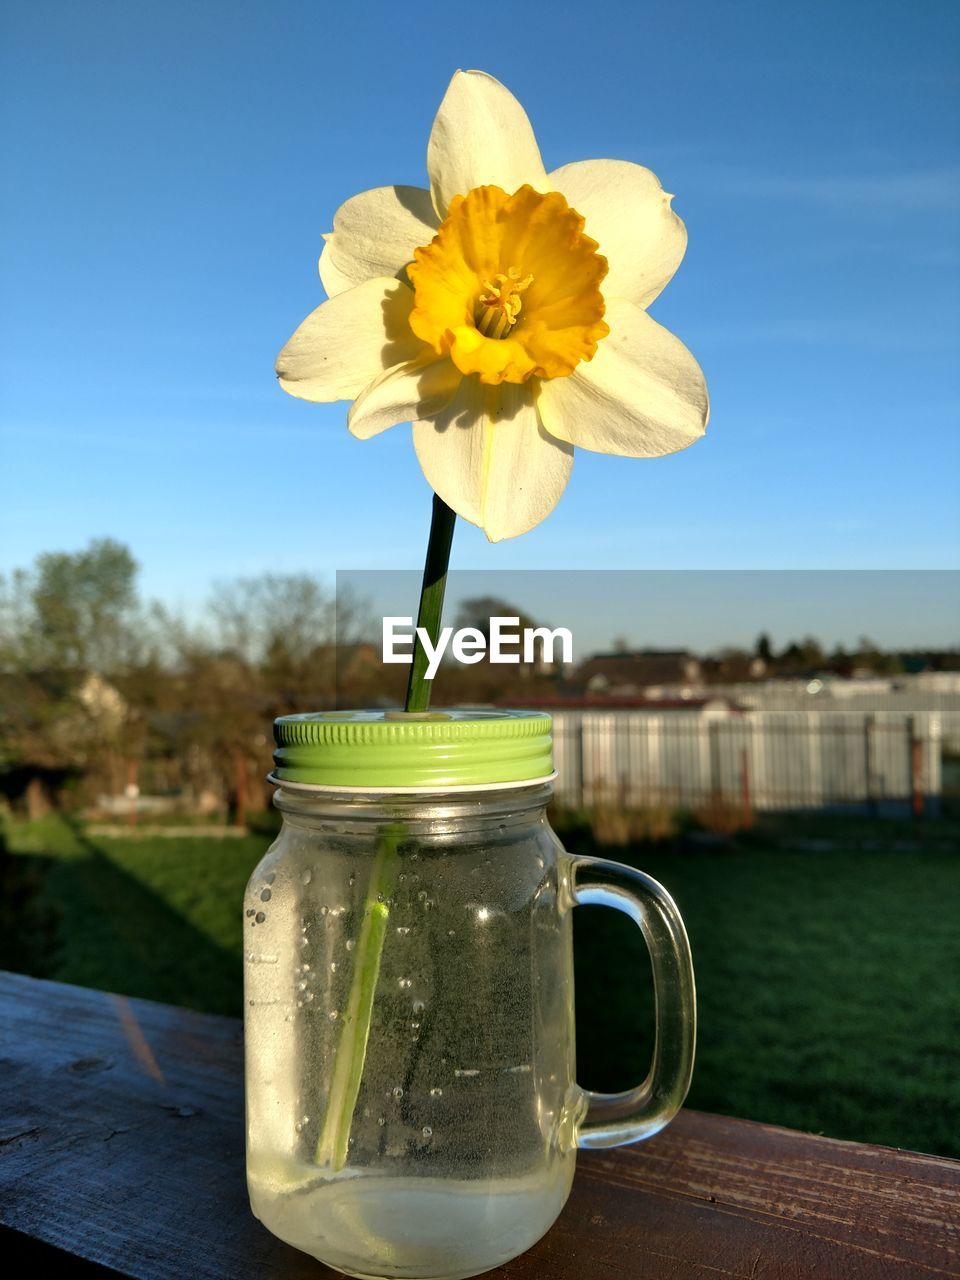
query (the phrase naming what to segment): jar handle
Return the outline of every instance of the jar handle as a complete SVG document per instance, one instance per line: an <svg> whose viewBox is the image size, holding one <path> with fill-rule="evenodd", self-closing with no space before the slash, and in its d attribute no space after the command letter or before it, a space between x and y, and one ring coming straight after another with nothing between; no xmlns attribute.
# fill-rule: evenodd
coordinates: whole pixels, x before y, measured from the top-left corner
<svg viewBox="0 0 960 1280"><path fill-rule="evenodd" d="M656 1036L651 1064L645 1081L633 1089L611 1094L580 1090L588 1110L577 1132L577 1146L600 1149L648 1139L670 1122L682 1105L690 1084L694 1061L696 1030L696 999L692 959L686 931L678 909L667 891L655 879L629 866L597 858L568 856L569 892L573 905L603 905L624 912L641 928L649 951L654 979Z"/></svg>

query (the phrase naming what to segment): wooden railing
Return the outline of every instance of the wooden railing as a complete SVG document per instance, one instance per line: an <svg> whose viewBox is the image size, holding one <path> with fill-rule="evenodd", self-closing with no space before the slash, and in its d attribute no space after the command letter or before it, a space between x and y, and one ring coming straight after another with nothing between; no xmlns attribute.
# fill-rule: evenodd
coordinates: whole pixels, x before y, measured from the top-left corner
<svg viewBox="0 0 960 1280"><path fill-rule="evenodd" d="M0 979L0 1245L6 1274L18 1280L36 1266L48 1277L126 1276L144 1280L317 1280L335 1274L269 1235L249 1213L244 1182L241 1024L235 1020L2 972ZM686 1110L662 1134L637 1147L581 1154L573 1193L556 1226L528 1253L490 1274L515 1280L781 1280L937 1280L960 1276L960 1161L840 1141Z"/></svg>

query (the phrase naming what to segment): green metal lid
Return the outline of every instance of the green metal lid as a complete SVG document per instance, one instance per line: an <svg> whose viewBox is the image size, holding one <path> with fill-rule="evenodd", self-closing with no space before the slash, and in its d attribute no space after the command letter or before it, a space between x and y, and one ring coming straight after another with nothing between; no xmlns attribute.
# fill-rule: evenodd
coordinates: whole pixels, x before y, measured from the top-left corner
<svg viewBox="0 0 960 1280"><path fill-rule="evenodd" d="M553 773L551 718L547 713L518 710L457 710L416 713L389 711L334 711L281 716L273 723L276 743L274 781L304 785L391 790L395 788L438 789L518 783L545 778Z"/></svg>

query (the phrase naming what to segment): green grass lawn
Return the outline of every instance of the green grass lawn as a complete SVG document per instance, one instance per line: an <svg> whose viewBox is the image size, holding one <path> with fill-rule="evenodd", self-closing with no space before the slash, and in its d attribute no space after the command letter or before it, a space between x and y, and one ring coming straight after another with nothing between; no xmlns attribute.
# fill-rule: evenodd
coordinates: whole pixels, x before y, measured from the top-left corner
<svg viewBox="0 0 960 1280"><path fill-rule="evenodd" d="M690 1106L838 1136L960 1156L960 853L955 822L932 822L915 829L905 824L781 819L775 826L725 846L594 849L587 829L565 832L569 848L633 862L661 880L677 900L688 926L695 959L700 1007L698 1058ZM234 1015L241 1012L241 894L269 837L86 837L81 829L55 819L10 828L0 935L0 966L58 979ZM649 968L639 933L623 916L597 907L575 912L580 1083L609 1091L636 1083L645 1072L650 1046Z"/></svg>
<svg viewBox="0 0 960 1280"><path fill-rule="evenodd" d="M241 899L247 879L270 841L265 837L87 837L81 828L53 818L42 822L12 826L7 832L14 863L21 866L19 881L28 880L39 890L26 905L28 931L16 928L16 916L0 933L0 965L64 981L231 1015L241 1014Z"/></svg>

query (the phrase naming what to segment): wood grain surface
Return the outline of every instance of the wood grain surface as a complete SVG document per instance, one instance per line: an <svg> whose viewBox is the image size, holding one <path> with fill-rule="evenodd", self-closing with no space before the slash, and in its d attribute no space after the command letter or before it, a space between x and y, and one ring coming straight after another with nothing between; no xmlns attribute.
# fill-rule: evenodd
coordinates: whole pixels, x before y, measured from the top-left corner
<svg viewBox="0 0 960 1280"><path fill-rule="evenodd" d="M241 1024L234 1020L0 972L0 1255L19 1264L5 1274L77 1275L116 1274L144 1280L320 1280L336 1274L272 1237L249 1213L244 1180ZM490 1274L516 1280L720 1280L867 1280L960 1277L960 1162L824 1138L685 1110L666 1131L640 1146L581 1154L573 1193L556 1227L528 1253Z"/></svg>

